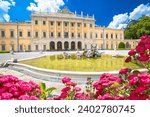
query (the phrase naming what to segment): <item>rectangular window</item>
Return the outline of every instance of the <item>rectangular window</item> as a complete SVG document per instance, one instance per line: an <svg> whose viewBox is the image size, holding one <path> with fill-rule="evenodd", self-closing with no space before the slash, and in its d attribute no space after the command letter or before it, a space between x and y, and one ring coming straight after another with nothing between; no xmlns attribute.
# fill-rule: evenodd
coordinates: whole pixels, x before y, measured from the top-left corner
<svg viewBox="0 0 150 117"><path fill-rule="evenodd" d="M27 35L29 36L27 37L31 37L31 32L29 30Z"/></svg>
<svg viewBox="0 0 150 117"><path fill-rule="evenodd" d="M43 50L46 51L46 45L43 45Z"/></svg>
<svg viewBox="0 0 150 117"><path fill-rule="evenodd" d="M90 25L91 29L93 25L91 23Z"/></svg>
<svg viewBox="0 0 150 117"><path fill-rule="evenodd" d="M67 23L65 23L65 26L67 26Z"/></svg>
<svg viewBox="0 0 150 117"><path fill-rule="evenodd" d="M35 37L38 38L38 32L35 32Z"/></svg>
<svg viewBox="0 0 150 117"><path fill-rule="evenodd" d="M51 22L51 26L53 26L54 22Z"/></svg>
<svg viewBox="0 0 150 117"><path fill-rule="evenodd" d="M80 38L80 33L78 33L78 38Z"/></svg>
<svg viewBox="0 0 150 117"><path fill-rule="evenodd" d="M106 34L106 39L108 39L108 34Z"/></svg>
<svg viewBox="0 0 150 117"><path fill-rule="evenodd" d="M46 38L46 32L43 32L43 37Z"/></svg>
<svg viewBox="0 0 150 117"><path fill-rule="evenodd" d="M87 38L87 36L85 32L84 34L84 38Z"/></svg>
<svg viewBox="0 0 150 117"><path fill-rule="evenodd" d="M35 45L35 50L39 50L38 45Z"/></svg>
<svg viewBox="0 0 150 117"><path fill-rule="evenodd" d="M2 44L2 51L5 51L6 47L5 49L5 44Z"/></svg>
<svg viewBox="0 0 150 117"><path fill-rule="evenodd" d="M74 38L74 33L72 33L72 38Z"/></svg>
<svg viewBox="0 0 150 117"><path fill-rule="evenodd" d="M13 38L14 38L14 31L10 31L10 37Z"/></svg>
<svg viewBox="0 0 150 117"><path fill-rule="evenodd" d="M84 23L84 27L86 27L86 23Z"/></svg>
<svg viewBox="0 0 150 117"><path fill-rule="evenodd" d="M118 39L118 35L116 33L116 39Z"/></svg>
<svg viewBox="0 0 150 117"><path fill-rule="evenodd" d="M54 33L52 31L51 33L51 37L54 37Z"/></svg>
<svg viewBox="0 0 150 117"><path fill-rule="evenodd" d="M71 23L71 26L74 27L74 23Z"/></svg>
<svg viewBox="0 0 150 117"><path fill-rule="evenodd" d="M111 34L111 39L113 39L113 34Z"/></svg>
<svg viewBox="0 0 150 117"><path fill-rule="evenodd" d="M60 38L61 37L61 33L59 31L58 33L58 37Z"/></svg>
<svg viewBox="0 0 150 117"><path fill-rule="evenodd" d="M101 33L101 38L103 38L103 33Z"/></svg>
<svg viewBox="0 0 150 117"><path fill-rule="evenodd" d="M43 21L43 25L46 25L46 21Z"/></svg>
<svg viewBox="0 0 150 117"><path fill-rule="evenodd" d="M23 51L23 47L24 46L20 45L20 51Z"/></svg>
<svg viewBox="0 0 150 117"><path fill-rule="evenodd" d="M1 37L4 38L5 36L5 31L1 31Z"/></svg>
<svg viewBox="0 0 150 117"><path fill-rule="evenodd" d="M19 37L22 37L23 35L21 30L19 33Z"/></svg>
<svg viewBox="0 0 150 117"><path fill-rule="evenodd" d="M78 27L80 27L80 23L78 23Z"/></svg>
<svg viewBox="0 0 150 117"><path fill-rule="evenodd" d="M38 20L35 20L35 25L38 25Z"/></svg>
<svg viewBox="0 0 150 117"><path fill-rule="evenodd" d="M58 26L60 26L60 22L58 22Z"/></svg>
<svg viewBox="0 0 150 117"><path fill-rule="evenodd" d="M31 51L31 45L28 45L28 51Z"/></svg>
<svg viewBox="0 0 150 117"><path fill-rule="evenodd" d="M96 38L98 38L97 32L95 35Z"/></svg>
<svg viewBox="0 0 150 117"><path fill-rule="evenodd" d="M64 35L65 38L68 38L68 32L65 32Z"/></svg>

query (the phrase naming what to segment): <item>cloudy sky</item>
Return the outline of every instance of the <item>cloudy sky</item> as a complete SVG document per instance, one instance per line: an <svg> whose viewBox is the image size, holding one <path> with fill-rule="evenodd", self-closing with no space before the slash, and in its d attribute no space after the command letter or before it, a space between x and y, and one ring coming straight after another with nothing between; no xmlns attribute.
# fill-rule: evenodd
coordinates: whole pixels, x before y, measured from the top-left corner
<svg viewBox="0 0 150 117"><path fill-rule="evenodd" d="M145 15L150 15L150 0L0 0L0 22L13 22L17 19L20 21L26 21L30 20L30 15L32 10L37 11L48 11L55 12L64 8L64 7L68 7L71 11L75 12L75 11L79 14L80 14L82 10L86 16L88 14L92 16L93 14L95 15L96 23L97 25L120 29L121 28L126 27L127 23L132 20L135 20Z"/></svg>

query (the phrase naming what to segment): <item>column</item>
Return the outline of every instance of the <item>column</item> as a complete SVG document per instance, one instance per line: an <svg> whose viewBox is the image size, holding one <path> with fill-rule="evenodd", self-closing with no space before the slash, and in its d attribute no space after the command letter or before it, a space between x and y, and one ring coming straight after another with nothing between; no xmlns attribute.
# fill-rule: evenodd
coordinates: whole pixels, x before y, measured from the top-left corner
<svg viewBox="0 0 150 117"><path fill-rule="evenodd" d="M62 35L61 33L62 36L62 40L64 37L64 21L62 21Z"/></svg>
<svg viewBox="0 0 150 117"><path fill-rule="evenodd" d="M56 30L57 26L57 23L55 19L55 27L54 31L55 29L55 33L54 36L56 40L57 37Z"/></svg>
<svg viewBox="0 0 150 117"><path fill-rule="evenodd" d="M69 39L71 39L70 27L70 19L69 22Z"/></svg>
<svg viewBox="0 0 150 117"><path fill-rule="evenodd" d="M85 49L85 43L84 32L83 27L84 29L84 23L82 21L82 34L83 46L82 48Z"/></svg>
<svg viewBox="0 0 150 117"><path fill-rule="evenodd" d="M47 38L49 38L49 22L48 20L46 24L47 26Z"/></svg>

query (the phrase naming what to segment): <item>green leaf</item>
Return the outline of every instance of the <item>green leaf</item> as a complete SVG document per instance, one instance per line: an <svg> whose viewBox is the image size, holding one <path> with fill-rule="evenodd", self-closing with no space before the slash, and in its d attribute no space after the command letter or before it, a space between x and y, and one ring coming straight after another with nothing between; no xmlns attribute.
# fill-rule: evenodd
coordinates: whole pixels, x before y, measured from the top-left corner
<svg viewBox="0 0 150 117"><path fill-rule="evenodd" d="M48 94L53 93L51 92L57 89L55 87L51 87L46 90L46 92L50 93Z"/></svg>
<svg viewBox="0 0 150 117"><path fill-rule="evenodd" d="M46 90L46 84L42 82L40 82L40 90L45 92Z"/></svg>

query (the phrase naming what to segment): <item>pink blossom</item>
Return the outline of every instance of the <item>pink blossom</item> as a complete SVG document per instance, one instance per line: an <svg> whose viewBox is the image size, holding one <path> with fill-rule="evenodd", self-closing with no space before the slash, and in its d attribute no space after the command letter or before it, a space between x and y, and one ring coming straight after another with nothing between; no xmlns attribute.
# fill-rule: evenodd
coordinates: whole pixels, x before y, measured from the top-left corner
<svg viewBox="0 0 150 117"><path fill-rule="evenodd" d="M131 56L128 56L125 61L126 63L131 62Z"/></svg>
<svg viewBox="0 0 150 117"><path fill-rule="evenodd" d="M10 93L6 92L1 94L2 99L7 100L12 98L14 96Z"/></svg>
<svg viewBox="0 0 150 117"><path fill-rule="evenodd" d="M39 98L35 96L31 96L30 99L31 100L39 100Z"/></svg>
<svg viewBox="0 0 150 117"><path fill-rule="evenodd" d="M136 94L141 93L147 90L148 88L148 87L144 85L145 86L140 86L135 89L134 92L134 93L138 93Z"/></svg>
<svg viewBox="0 0 150 117"><path fill-rule="evenodd" d="M141 45L136 47L136 52L139 53L145 53L145 52L146 49L144 45Z"/></svg>
<svg viewBox="0 0 150 117"><path fill-rule="evenodd" d="M129 51L128 54L129 55L131 56L136 54L136 51L133 49Z"/></svg>
<svg viewBox="0 0 150 117"><path fill-rule="evenodd" d="M128 68L122 68L119 72L119 74L123 75L121 74L125 74L130 70Z"/></svg>
<svg viewBox="0 0 150 117"><path fill-rule="evenodd" d="M73 82L70 81L65 84L71 86L76 86L77 84Z"/></svg>
<svg viewBox="0 0 150 117"><path fill-rule="evenodd" d="M139 61L141 61L145 62L149 60L149 55L147 54L141 54L138 58Z"/></svg>
<svg viewBox="0 0 150 117"><path fill-rule="evenodd" d="M129 76L128 77L129 83L132 84L136 84L138 81L138 75L134 74Z"/></svg>
<svg viewBox="0 0 150 117"><path fill-rule="evenodd" d="M30 100L30 97L27 95L21 95L19 98L19 100Z"/></svg>
<svg viewBox="0 0 150 117"><path fill-rule="evenodd" d="M71 88L70 87L66 87L61 90L62 92L66 92L70 91Z"/></svg>
<svg viewBox="0 0 150 117"><path fill-rule="evenodd" d="M76 95L75 93L75 98L83 100L84 98L84 94L82 93L77 93Z"/></svg>
<svg viewBox="0 0 150 117"><path fill-rule="evenodd" d="M71 81L71 79L67 77L64 77L62 80L63 83L66 83Z"/></svg>
<svg viewBox="0 0 150 117"><path fill-rule="evenodd" d="M76 87L73 89L77 92L81 91L81 88L80 87Z"/></svg>

